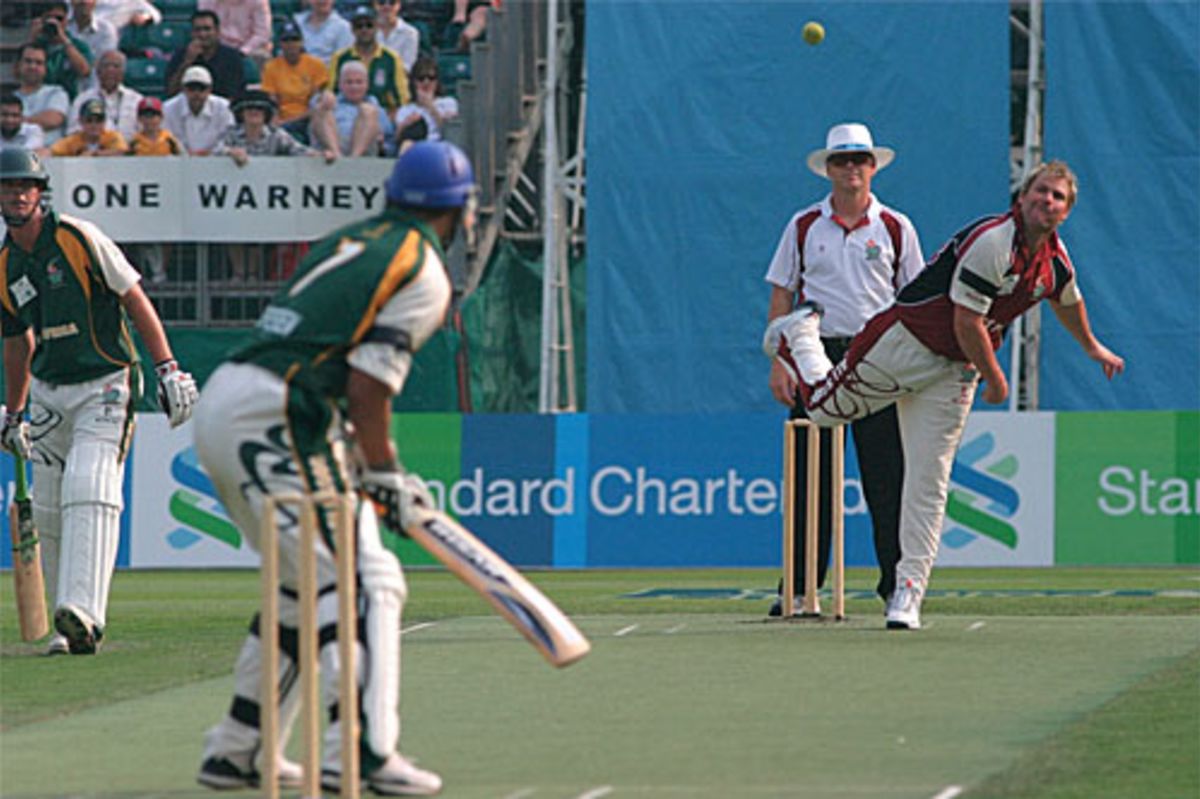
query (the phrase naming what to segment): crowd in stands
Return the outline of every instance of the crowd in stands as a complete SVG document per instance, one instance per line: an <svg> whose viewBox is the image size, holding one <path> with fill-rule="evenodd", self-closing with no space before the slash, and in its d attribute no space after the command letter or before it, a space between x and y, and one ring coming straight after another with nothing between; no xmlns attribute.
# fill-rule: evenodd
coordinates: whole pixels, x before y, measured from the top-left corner
<svg viewBox="0 0 1200 799"><path fill-rule="evenodd" d="M17 145L35 149L44 156L225 155L243 166L251 156L312 155L333 163L339 157L393 156L415 141L440 138L446 121L459 114L452 81L443 80L442 66L454 63L456 80L465 64L463 53L486 32L487 8L502 0L367 0L339 8L333 0L159 0L47 0L33 3L27 41L21 45L13 70L13 90L0 95L0 146Z"/></svg>

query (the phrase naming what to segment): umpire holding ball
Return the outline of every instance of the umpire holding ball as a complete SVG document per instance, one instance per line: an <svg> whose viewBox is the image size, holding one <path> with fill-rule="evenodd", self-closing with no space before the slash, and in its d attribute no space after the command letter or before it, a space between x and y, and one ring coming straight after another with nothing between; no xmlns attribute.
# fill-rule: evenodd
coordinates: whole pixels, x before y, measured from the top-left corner
<svg viewBox="0 0 1200 799"><path fill-rule="evenodd" d="M141 374L129 327L131 320L157 366L159 400L173 427L187 421L198 394L193 378L177 366L157 312L139 285L140 275L118 248L95 224L51 210L46 201L50 178L36 155L29 150L15 148L0 150L0 205L9 232L0 249L0 326L3 336L6 409L0 439L3 449L33 462L33 515L41 537L42 563L47 589L53 603L55 632L47 654L94 655L104 636L109 589L117 557L124 465L134 426L133 407L141 392Z"/></svg>
<svg viewBox="0 0 1200 799"><path fill-rule="evenodd" d="M448 142L420 142L397 159L385 188L387 204L378 214L342 228L319 241L264 312L251 339L209 378L196 412L196 451L222 502L248 542L257 549L266 496L329 491L358 495L356 569L362 600L359 670L363 735L361 741L343 740L335 688L338 684L336 560L344 554L317 544L322 676L329 718L323 750L322 784L335 791L341 780L340 747L360 745L365 783L376 795L435 795L443 784L438 774L415 765L397 750L400 733L400 618L408 590L399 559L383 546L379 524L403 532L416 505L434 505L423 480L403 468L389 434L392 400L406 386L417 350L443 325L453 291L445 265L446 251L460 229L469 243L474 229L476 184L466 153ZM280 507L276 517L281 545L280 630L262 632L256 615L235 666L234 697L225 716L207 734L198 782L218 790L257 787L262 757L278 757L280 784L297 785L300 768L277 752L260 752L261 635L279 636L284 646L280 677L282 730L286 730L300 708L294 670L306 667L296 646L299 526L294 513Z"/></svg>
<svg viewBox="0 0 1200 799"><path fill-rule="evenodd" d="M825 350L834 362L843 355L851 339L875 313L892 304L899 290L922 270L924 262L915 228L905 215L881 203L871 192L872 178L895 158L892 149L875 146L869 129L863 124L845 122L829 129L825 147L812 151L807 158L808 169L833 184L827 197L795 213L786 225L765 278L771 287L767 322L791 312L799 302L814 301L825 308L819 333ZM891 407L853 423L852 428L864 493L873 523L875 549L881 570L876 592L886 601L895 588L895 568L900 557L899 540L900 491L903 479L903 457L895 408ZM818 584L824 584L830 553L832 529L830 430L822 430ZM806 417L794 380L777 361L773 361L769 379L770 390L778 401L791 409L791 418ZM796 545L795 584L801 597L804 592L804 537L806 494L803 484L798 486L794 505ZM796 450L799 465L805 463L806 438L800 435ZM781 614L781 602L777 598L769 612L772 617ZM803 465L796 472L798 481L805 480ZM802 603L795 601L797 615Z"/></svg>

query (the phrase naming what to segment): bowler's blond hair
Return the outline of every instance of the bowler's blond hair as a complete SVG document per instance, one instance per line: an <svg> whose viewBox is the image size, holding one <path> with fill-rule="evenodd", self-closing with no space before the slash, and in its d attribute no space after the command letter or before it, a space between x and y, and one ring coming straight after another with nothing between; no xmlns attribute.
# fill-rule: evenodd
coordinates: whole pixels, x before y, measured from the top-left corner
<svg viewBox="0 0 1200 799"><path fill-rule="evenodd" d="M1077 177L1066 163L1060 160L1054 160L1040 164L1029 173L1024 180L1019 195L1024 196L1030 189L1039 176L1045 175L1065 180L1068 186L1068 209L1072 208L1077 199L1078 187Z"/></svg>

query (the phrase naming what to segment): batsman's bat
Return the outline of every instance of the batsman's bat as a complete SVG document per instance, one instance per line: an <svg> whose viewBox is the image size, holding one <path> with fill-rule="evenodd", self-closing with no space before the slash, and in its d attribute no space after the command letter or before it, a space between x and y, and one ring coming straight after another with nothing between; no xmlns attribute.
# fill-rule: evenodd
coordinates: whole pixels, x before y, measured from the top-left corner
<svg viewBox="0 0 1200 799"><path fill-rule="evenodd" d="M590 643L567 616L547 597L514 568L467 529L441 511L419 507L417 521L405 531L459 578L483 597L503 616L555 667L564 667L582 658L590 649Z"/></svg>
<svg viewBox="0 0 1200 799"><path fill-rule="evenodd" d="M25 461L18 456L15 460L16 483L14 495L10 509L10 525L13 548L13 574L21 637L25 641L33 641L41 638L49 632L44 593L44 580L41 566L39 539L34 525L26 475Z"/></svg>

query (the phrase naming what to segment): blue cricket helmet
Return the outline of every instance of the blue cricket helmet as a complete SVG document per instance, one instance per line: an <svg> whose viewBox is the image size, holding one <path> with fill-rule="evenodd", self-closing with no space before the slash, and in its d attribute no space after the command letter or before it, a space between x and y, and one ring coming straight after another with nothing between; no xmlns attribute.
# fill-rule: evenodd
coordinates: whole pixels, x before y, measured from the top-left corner
<svg viewBox="0 0 1200 799"><path fill-rule="evenodd" d="M466 206L475 189L474 173L469 158L458 146L445 141L422 141L414 144L399 157L385 186L386 195L389 202L411 207L434 209L460 208Z"/></svg>

